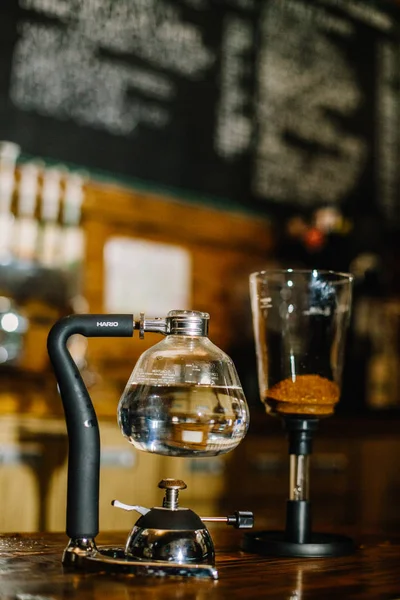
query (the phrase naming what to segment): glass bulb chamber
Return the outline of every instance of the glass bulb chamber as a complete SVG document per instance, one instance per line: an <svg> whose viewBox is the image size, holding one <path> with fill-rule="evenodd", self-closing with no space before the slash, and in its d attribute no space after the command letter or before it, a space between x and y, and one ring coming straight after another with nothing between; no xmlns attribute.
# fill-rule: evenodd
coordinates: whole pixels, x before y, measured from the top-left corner
<svg viewBox="0 0 400 600"><path fill-rule="evenodd" d="M139 359L129 379L118 406L118 421L123 435L138 449L163 455L183 457L208 457L226 453L234 449L246 435L249 423L249 409L235 367L231 359L205 336L168 335L165 339L144 352Z"/></svg>

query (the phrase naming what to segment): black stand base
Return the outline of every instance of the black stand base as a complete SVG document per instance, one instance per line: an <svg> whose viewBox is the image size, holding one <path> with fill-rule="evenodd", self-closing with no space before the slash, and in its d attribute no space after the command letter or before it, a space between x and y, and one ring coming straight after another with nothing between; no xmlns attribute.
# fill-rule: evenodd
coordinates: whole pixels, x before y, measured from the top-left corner
<svg viewBox="0 0 400 600"><path fill-rule="evenodd" d="M241 545L242 549L246 551L266 556L295 557L335 557L347 555L354 553L356 549L354 541L350 538L341 535L318 533L311 533L308 543L299 543L287 541L285 532L275 531L261 531L259 532L249 532L244 535Z"/></svg>

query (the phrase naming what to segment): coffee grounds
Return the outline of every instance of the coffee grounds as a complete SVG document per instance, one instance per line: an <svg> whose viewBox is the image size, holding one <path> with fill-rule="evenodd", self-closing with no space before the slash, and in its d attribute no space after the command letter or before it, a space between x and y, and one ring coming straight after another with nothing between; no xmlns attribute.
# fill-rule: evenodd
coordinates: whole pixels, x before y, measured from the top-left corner
<svg viewBox="0 0 400 600"><path fill-rule="evenodd" d="M294 381L291 379L286 379L276 384L267 390L265 394L265 402L269 411L274 414L293 414L297 415L302 414L320 416L328 416L333 413L335 404L339 401L340 393L339 386L334 382L318 375L298 375Z"/></svg>

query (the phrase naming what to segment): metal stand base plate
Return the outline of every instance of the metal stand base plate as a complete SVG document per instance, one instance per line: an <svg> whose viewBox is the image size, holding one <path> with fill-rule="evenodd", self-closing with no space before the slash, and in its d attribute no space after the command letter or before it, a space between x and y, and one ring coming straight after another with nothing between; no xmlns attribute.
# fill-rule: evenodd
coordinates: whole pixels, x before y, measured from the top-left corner
<svg viewBox="0 0 400 600"><path fill-rule="evenodd" d="M250 532L245 534L240 547L245 551L267 556L296 557L334 557L348 555L354 553L356 549L354 541L350 538L341 535L318 533L311 533L311 538L309 542L300 544L300 543L291 542L285 539L285 533L280 531L261 531L257 532Z"/></svg>
<svg viewBox="0 0 400 600"><path fill-rule="evenodd" d="M85 551L69 546L64 553L63 560L64 567L93 572L103 572L117 574L127 574L140 576L171 577L189 577L211 579L218 579L218 572L212 565L200 564L182 564L170 562L142 561L137 560L126 557L122 548L99 547L91 550Z"/></svg>

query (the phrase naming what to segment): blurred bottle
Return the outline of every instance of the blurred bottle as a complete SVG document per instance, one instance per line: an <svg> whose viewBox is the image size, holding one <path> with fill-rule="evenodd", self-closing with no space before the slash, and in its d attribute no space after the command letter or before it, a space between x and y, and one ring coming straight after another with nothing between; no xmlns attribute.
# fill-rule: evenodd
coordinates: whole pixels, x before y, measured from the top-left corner
<svg viewBox="0 0 400 600"><path fill-rule="evenodd" d="M366 392L366 400L368 408L375 410L385 410L399 407L400 400L399 395L399 311L398 306L384 302L378 309L378 314L370 329L371 345L371 353L367 367Z"/></svg>
<svg viewBox="0 0 400 600"><path fill-rule="evenodd" d="M42 167L41 163L30 162L21 165L19 169L20 175L18 190L17 213L14 228L13 243L12 247L15 258L24 261L34 261L38 240L39 225L35 214L39 189L39 177Z"/></svg>
<svg viewBox="0 0 400 600"><path fill-rule="evenodd" d="M13 234L14 216L12 212L12 204L15 185L15 168L17 159L20 153L20 147L12 142L4 141L0 143L0 262L6 262L11 260L11 246L13 238Z"/></svg>
<svg viewBox="0 0 400 600"><path fill-rule="evenodd" d="M281 261L284 266L294 268L315 268L324 270L347 271L351 260L350 247L350 236L352 229L352 222L344 216L338 207L329 205L319 207L309 213L295 214L289 217L284 224L283 233L279 250Z"/></svg>
<svg viewBox="0 0 400 600"><path fill-rule="evenodd" d="M383 345L384 327L384 306L390 293L389 276L386 266L384 243L384 230L382 221L376 216L364 215L357 221L352 242L353 257L348 268L354 276L352 321L348 343L348 359L345 368L345 383L343 389L347 404L356 412L364 412L373 408L388 406L388 401L384 401L379 388L383 390L383 379L387 378L386 374L390 369L386 358L388 354Z"/></svg>
<svg viewBox="0 0 400 600"><path fill-rule="evenodd" d="M71 296L73 297L81 293L82 283L82 273L85 250L85 241L83 228L81 226L82 206L84 195L84 189L85 175L78 173L71 173L66 177L61 222L62 226L61 252L60 263L61 267L66 271L69 280Z"/></svg>
<svg viewBox="0 0 400 600"><path fill-rule="evenodd" d="M43 174L40 213L40 229L37 250L37 259L39 263L48 268L59 268L61 261L61 229L59 221L62 190L61 186L62 178L66 172L63 167L52 167L45 170Z"/></svg>
<svg viewBox="0 0 400 600"><path fill-rule="evenodd" d="M23 335L26 331L28 323L20 309L12 299L5 296L0 296L0 365L13 364L19 360L23 349Z"/></svg>

